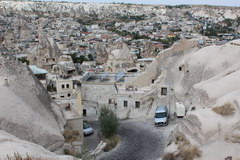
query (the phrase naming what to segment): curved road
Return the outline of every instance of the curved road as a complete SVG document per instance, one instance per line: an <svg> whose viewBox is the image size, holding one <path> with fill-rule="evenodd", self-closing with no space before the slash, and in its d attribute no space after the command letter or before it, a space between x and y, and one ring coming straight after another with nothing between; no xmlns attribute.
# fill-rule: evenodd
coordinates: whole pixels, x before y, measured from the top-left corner
<svg viewBox="0 0 240 160"><path fill-rule="evenodd" d="M153 124L153 120L147 121L137 121L128 120L124 121L121 121L120 124L119 129L119 133L118 133L121 138L121 141L119 146L112 151L101 154L97 159L100 160L154 160L159 159L163 152L163 149L167 141L167 139L171 131L171 129L173 125L169 125L168 127L160 127L156 128Z"/></svg>

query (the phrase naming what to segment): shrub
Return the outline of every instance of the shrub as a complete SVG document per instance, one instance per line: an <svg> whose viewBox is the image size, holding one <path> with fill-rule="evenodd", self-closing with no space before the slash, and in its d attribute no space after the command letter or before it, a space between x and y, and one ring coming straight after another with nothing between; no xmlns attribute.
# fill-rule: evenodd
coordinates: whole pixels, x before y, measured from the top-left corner
<svg viewBox="0 0 240 160"><path fill-rule="evenodd" d="M112 110L106 108L102 108L100 112L100 114L99 119L102 133L105 138L108 138L116 134L118 129L118 120L115 114Z"/></svg>
<svg viewBox="0 0 240 160"><path fill-rule="evenodd" d="M56 92L56 87L54 85L53 88L50 84L48 85L47 86L47 90L50 92Z"/></svg>
<svg viewBox="0 0 240 160"><path fill-rule="evenodd" d="M201 152L198 148L194 146L195 147L191 147L187 149L185 149L180 151L178 156L182 157L182 159L187 160L192 160L197 157L200 157L201 156Z"/></svg>
<svg viewBox="0 0 240 160"><path fill-rule="evenodd" d="M90 154L92 153L88 151L89 150L83 149L81 153L82 154L76 155L75 154L76 157L81 159L84 160L95 160L95 159L94 155Z"/></svg>
<svg viewBox="0 0 240 160"><path fill-rule="evenodd" d="M29 64L30 63L28 59L24 57L19 58L17 59L23 63L26 63L28 66Z"/></svg>
<svg viewBox="0 0 240 160"><path fill-rule="evenodd" d="M232 115L235 113L235 109L231 103L226 103L223 105L218 107L214 107L212 110L217 113L223 116L227 116Z"/></svg>
<svg viewBox="0 0 240 160"><path fill-rule="evenodd" d="M172 153L168 153L164 155L162 159L163 160L175 160L176 159L174 154Z"/></svg>
<svg viewBox="0 0 240 160"><path fill-rule="evenodd" d="M106 144L107 143L105 147L104 146L104 151L107 152L113 149L114 148L115 148L119 141L119 137L115 135L106 140Z"/></svg>
<svg viewBox="0 0 240 160"><path fill-rule="evenodd" d="M199 157L201 156L201 152L196 146L192 146L190 143L190 142L183 133L179 132L175 133L175 139L174 141L175 143L178 147L179 152L176 154L171 153L164 155L166 160L169 158L170 160L172 159L170 158L175 159L192 160L197 157Z"/></svg>
<svg viewBox="0 0 240 160"><path fill-rule="evenodd" d="M185 146L190 145L190 143L186 138L184 134L179 132L180 133L177 133L175 141L175 145L176 144L180 146Z"/></svg>
<svg viewBox="0 0 240 160"><path fill-rule="evenodd" d="M3 160L43 160L43 159L30 156L31 155L25 154L27 155L23 157L23 156L18 153L14 153L14 155L12 156L7 155L7 157Z"/></svg>
<svg viewBox="0 0 240 160"><path fill-rule="evenodd" d="M230 137L228 137L224 140L229 141L233 143L240 143L240 135L233 135Z"/></svg>
<svg viewBox="0 0 240 160"><path fill-rule="evenodd" d="M66 142L70 143L77 140L80 136L79 132L78 131L74 131L70 129L66 129L63 134L64 137Z"/></svg>
<svg viewBox="0 0 240 160"><path fill-rule="evenodd" d="M93 55L92 54L88 54L88 59L89 61L93 61L94 59Z"/></svg>
<svg viewBox="0 0 240 160"><path fill-rule="evenodd" d="M194 105L191 109L191 111L194 111L196 108Z"/></svg>

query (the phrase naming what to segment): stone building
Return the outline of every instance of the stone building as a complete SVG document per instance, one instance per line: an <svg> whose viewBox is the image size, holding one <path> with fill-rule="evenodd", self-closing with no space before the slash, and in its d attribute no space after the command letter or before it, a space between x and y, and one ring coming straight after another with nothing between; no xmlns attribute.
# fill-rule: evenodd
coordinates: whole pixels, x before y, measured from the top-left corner
<svg viewBox="0 0 240 160"><path fill-rule="evenodd" d="M4 35L4 41L2 43L3 48L4 47L11 48L15 48L16 46L16 37L13 31L13 29L8 29L6 33Z"/></svg>
<svg viewBox="0 0 240 160"><path fill-rule="evenodd" d="M74 75L77 75L77 73L73 62L71 56L66 55L62 55L61 57L60 55L58 62L55 63L57 64L52 66L52 70L51 71L56 74L57 74L61 77L64 78L68 78Z"/></svg>
<svg viewBox="0 0 240 160"><path fill-rule="evenodd" d="M141 88L135 88L132 86L126 86L124 83L130 81L138 75L137 73L126 73L122 72L116 73L106 73L108 72L100 73L93 73L89 72L84 74L81 82L81 86L83 102L83 115L88 117L91 119L97 119L99 115L99 111L102 107L106 107L110 108L117 114L118 118L122 119L132 117L139 117L146 114L146 107L148 107L148 103L145 103L142 98L150 89L149 87Z"/></svg>

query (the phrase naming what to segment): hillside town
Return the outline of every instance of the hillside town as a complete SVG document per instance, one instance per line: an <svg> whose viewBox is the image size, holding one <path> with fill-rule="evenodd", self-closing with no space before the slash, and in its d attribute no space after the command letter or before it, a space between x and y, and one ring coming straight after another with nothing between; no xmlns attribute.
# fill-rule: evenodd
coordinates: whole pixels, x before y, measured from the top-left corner
<svg viewBox="0 0 240 160"><path fill-rule="evenodd" d="M11 157L26 157L30 156L35 158L72 160L77 159L122 159L131 160L141 159L145 160L156 159L168 160L177 159L194 160L218 159L237 160L240 156L239 152L240 146L239 114L240 106L239 92L240 54L240 7L234 7L199 5L149 5L125 3L105 3L42 2L22 1L0 1L0 120L0 159ZM107 137L103 132L101 118L104 108L115 115L118 122L118 128L114 136ZM114 147L108 147L117 139Z"/></svg>

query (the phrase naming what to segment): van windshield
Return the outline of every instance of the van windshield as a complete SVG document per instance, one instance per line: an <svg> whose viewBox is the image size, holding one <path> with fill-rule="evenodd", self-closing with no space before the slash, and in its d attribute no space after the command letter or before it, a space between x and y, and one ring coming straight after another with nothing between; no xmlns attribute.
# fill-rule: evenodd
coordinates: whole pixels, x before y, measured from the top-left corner
<svg viewBox="0 0 240 160"><path fill-rule="evenodd" d="M163 118L167 117L167 112L163 112L161 113L157 113L155 114L155 118Z"/></svg>

